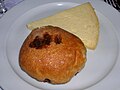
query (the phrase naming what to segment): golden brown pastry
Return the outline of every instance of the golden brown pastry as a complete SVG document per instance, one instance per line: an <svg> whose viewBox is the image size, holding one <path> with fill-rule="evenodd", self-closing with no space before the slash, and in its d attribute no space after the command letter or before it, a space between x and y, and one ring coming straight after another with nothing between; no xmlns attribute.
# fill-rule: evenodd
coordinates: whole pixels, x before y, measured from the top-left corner
<svg viewBox="0 0 120 90"><path fill-rule="evenodd" d="M58 27L48 26L43 26L45 27L38 28L30 33L24 42L20 50L19 57L19 62L20 66L27 74L36 79L39 81L48 82L54 84L62 84L67 82L71 80L72 77L84 67L86 60L86 49L83 43L79 38L72 34Z"/></svg>

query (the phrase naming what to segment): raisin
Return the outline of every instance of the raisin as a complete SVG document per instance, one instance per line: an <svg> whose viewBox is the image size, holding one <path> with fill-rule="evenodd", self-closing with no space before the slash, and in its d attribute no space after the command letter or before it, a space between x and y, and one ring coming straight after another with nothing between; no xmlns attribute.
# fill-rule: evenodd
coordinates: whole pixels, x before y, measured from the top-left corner
<svg viewBox="0 0 120 90"><path fill-rule="evenodd" d="M44 44L46 45L50 45L50 43L52 40L51 36L47 33L45 33L44 36Z"/></svg>
<svg viewBox="0 0 120 90"><path fill-rule="evenodd" d="M76 76L79 72L78 72L74 75Z"/></svg>
<svg viewBox="0 0 120 90"><path fill-rule="evenodd" d="M51 80L46 78L43 82L46 82L51 83Z"/></svg>
<svg viewBox="0 0 120 90"><path fill-rule="evenodd" d="M47 33L43 34L43 37L36 36L34 40L29 44L29 47L38 49L42 49L44 46L44 48L49 45L50 45L50 44L52 40L51 35L50 35L46 32Z"/></svg>
<svg viewBox="0 0 120 90"><path fill-rule="evenodd" d="M62 43L62 39L61 35L56 35L54 39L54 41L57 45L58 44Z"/></svg>
<svg viewBox="0 0 120 90"><path fill-rule="evenodd" d="M32 40L34 41L29 44L29 47L38 49L39 48L43 46L43 41L40 37L39 39L39 36L36 36L34 40Z"/></svg>

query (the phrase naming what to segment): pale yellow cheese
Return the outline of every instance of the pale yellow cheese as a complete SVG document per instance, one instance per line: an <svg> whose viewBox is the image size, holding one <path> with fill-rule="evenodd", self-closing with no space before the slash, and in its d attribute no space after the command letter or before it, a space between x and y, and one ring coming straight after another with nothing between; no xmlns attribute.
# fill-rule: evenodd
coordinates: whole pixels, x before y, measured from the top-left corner
<svg viewBox="0 0 120 90"><path fill-rule="evenodd" d="M85 3L81 5L68 9L51 16L35 21L32 22L27 24L27 27L32 30L38 27L50 25L59 27L64 29L74 34L80 38L83 42L87 48L91 49L95 49L97 45L98 41L99 33L99 24L98 19L94 10L92 6L88 1L87 3Z"/></svg>

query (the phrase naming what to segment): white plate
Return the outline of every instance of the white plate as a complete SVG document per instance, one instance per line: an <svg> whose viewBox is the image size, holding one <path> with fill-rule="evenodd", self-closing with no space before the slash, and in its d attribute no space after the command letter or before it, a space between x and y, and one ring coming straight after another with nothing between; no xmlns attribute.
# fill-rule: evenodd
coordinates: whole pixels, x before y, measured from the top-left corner
<svg viewBox="0 0 120 90"><path fill-rule="evenodd" d="M30 32L26 27L26 24L31 21L36 20L40 18L48 16L53 14L57 12L74 6L79 4L80 2L70 2L64 1L66 2L57 2L45 3L41 5L37 6L34 8L33 7L28 10L25 10L28 12L21 12L18 19L13 19L14 21L7 29L6 27L8 33L6 37L4 45L6 45L6 47L3 47L5 51L5 59L7 59L8 66L7 71L8 70L10 69L11 71L14 70L14 72L10 73L10 76L14 74L15 74L15 77L13 79L14 82L13 83L15 84L16 79L20 78L19 79L17 84L19 85L26 86L21 88L26 89L32 89L33 88L38 89L36 88L51 90L78 90L87 88L88 89L95 90L95 89L98 84L103 82L104 83L102 79L106 79L109 75L108 75L110 71L114 71L112 69L114 66L119 57L119 38L118 34L119 32L116 28L112 21L109 18L109 16L106 17L103 12L99 11L95 5L99 3L104 4L104 3L96 1L92 2L91 2L96 10L99 19L100 25L100 36L97 48L95 51L88 50L87 55L87 62L85 67L77 76L73 77L73 78L69 83L61 85L53 85L46 83L39 82L30 77L24 72L20 69L18 59L19 51L22 44L24 40ZM6 86L6 87L10 87L15 88L15 86L11 85L8 83L10 85L6 85L3 81L2 84L0 81L0 85L3 85L5 84ZM2 79L0 78L2 80L4 81L8 78L6 78L3 73L2 75ZM32 0L31 1L27 2L29 1L24 2L22 5L25 5L32 2ZM100 86L99 85L99 90L101 90L101 87L103 88L103 86ZM106 89L109 87L106 87L107 85L106 86L104 86L105 90ZM4 16L7 17L11 15L9 15ZM4 65L2 65L2 68L4 68ZM30 87L31 85L35 87ZM113 8L114 12L116 11ZM10 67L9 66L10 64L12 66ZM19 8L21 7L17 7L15 8ZM116 74L120 74L119 72ZM111 84L107 81L107 83ZM4 32L6 31L1 30ZM3 79L3 77L4 75L4 80ZM38 3L37 0L36 3ZM113 78L113 77L114 76L110 77ZM24 85L28 84L27 85L27 86Z"/></svg>

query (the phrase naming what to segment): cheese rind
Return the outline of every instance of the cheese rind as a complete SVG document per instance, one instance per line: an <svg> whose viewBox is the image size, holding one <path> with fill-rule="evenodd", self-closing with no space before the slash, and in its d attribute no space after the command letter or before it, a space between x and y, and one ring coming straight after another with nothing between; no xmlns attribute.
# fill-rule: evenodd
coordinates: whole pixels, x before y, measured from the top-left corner
<svg viewBox="0 0 120 90"><path fill-rule="evenodd" d="M85 3L81 5L68 9L51 16L35 21L31 22L32 23L27 24L28 29L32 30L36 28L38 28L42 26L53 25L51 26L56 26L62 28L67 31L72 33L79 37L83 42L87 48L94 50L96 47L98 42L99 34L99 22L96 14L92 6L88 1L87 3Z"/></svg>

